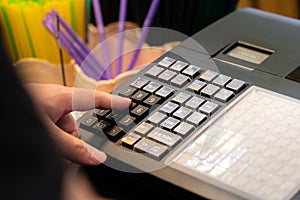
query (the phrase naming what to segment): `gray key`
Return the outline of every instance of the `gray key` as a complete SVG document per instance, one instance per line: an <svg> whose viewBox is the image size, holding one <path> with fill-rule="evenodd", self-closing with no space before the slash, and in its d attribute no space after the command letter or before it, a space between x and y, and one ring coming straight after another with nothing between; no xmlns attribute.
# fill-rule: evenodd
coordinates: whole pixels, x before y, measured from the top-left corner
<svg viewBox="0 0 300 200"><path fill-rule="evenodd" d="M162 86L161 85L161 84L153 82L150 82L150 83L146 85L146 86L142 89L151 93L153 93Z"/></svg>
<svg viewBox="0 0 300 200"><path fill-rule="evenodd" d="M214 94L218 91L219 91L220 87L210 84L208 84L205 88L201 90L201 95L209 98L212 98Z"/></svg>
<svg viewBox="0 0 300 200"><path fill-rule="evenodd" d="M155 112L155 113L151 115L148 119L148 121L156 125L159 125L163 120L167 118L167 115L159 112Z"/></svg>
<svg viewBox="0 0 300 200"><path fill-rule="evenodd" d="M181 120L185 120L192 112L192 110L188 108L184 107L180 107L173 115L175 117L180 119Z"/></svg>
<svg viewBox="0 0 300 200"><path fill-rule="evenodd" d="M161 73L158 77L159 80L165 82L170 82L170 81L174 76L175 78L176 72L169 70L165 70L165 71Z"/></svg>
<svg viewBox="0 0 300 200"><path fill-rule="evenodd" d="M195 113L191 113L193 114L187 118L187 122L192 124L196 126L200 125L207 117L207 116L203 114L198 112L193 112Z"/></svg>
<svg viewBox="0 0 300 200"><path fill-rule="evenodd" d="M196 110L201 105L205 102L205 100L198 97L192 97L190 100L185 103L185 106L190 108L194 110Z"/></svg>
<svg viewBox="0 0 300 200"><path fill-rule="evenodd" d="M156 66L151 67L146 73L145 71L145 75L152 77L152 78L156 78L164 69L164 68Z"/></svg>
<svg viewBox="0 0 300 200"><path fill-rule="evenodd" d="M178 103L178 104L182 104L188 100L191 96L191 95L181 92L180 93L176 95L176 96L172 98L172 101Z"/></svg>
<svg viewBox="0 0 300 200"><path fill-rule="evenodd" d="M130 84L130 85L136 88L141 88L146 85L149 81L146 79L139 77L134 81Z"/></svg>
<svg viewBox="0 0 300 200"><path fill-rule="evenodd" d="M197 66L193 65L189 65L186 69L182 71L182 73L192 78L195 78L199 73L200 75L201 69L201 68Z"/></svg>
<svg viewBox="0 0 300 200"><path fill-rule="evenodd" d="M217 74L219 73L217 73L213 71L208 70L204 72L200 77L200 79L204 80L205 81L210 82L219 75Z"/></svg>
<svg viewBox="0 0 300 200"><path fill-rule="evenodd" d="M236 93L237 93L241 90L246 86L245 82L237 79L234 79L226 85L226 88L231 90L235 92Z"/></svg>
<svg viewBox="0 0 300 200"><path fill-rule="evenodd" d="M170 96L174 91L175 93L175 90L169 87L165 86L164 86L158 90L155 94L161 97L166 98Z"/></svg>
<svg viewBox="0 0 300 200"><path fill-rule="evenodd" d="M168 117L166 120L161 123L161 127L167 129L168 131L172 131L179 123L180 122L179 120L172 117Z"/></svg>
<svg viewBox="0 0 300 200"><path fill-rule="evenodd" d="M199 109L199 111L208 115L209 116L211 115L218 109L218 105L212 102L208 101L206 103L202 105Z"/></svg>
<svg viewBox="0 0 300 200"><path fill-rule="evenodd" d="M161 111L169 115L175 111L179 106L177 104L170 102L168 102L160 108L160 112Z"/></svg>
<svg viewBox="0 0 300 200"><path fill-rule="evenodd" d="M146 122L142 122L141 124L134 129L134 131L142 135L145 135L155 127L153 125Z"/></svg>
<svg viewBox="0 0 300 200"><path fill-rule="evenodd" d="M177 62L173 64L170 68L171 69L178 72L182 71L188 64L184 62L180 61L177 61Z"/></svg>
<svg viewBox="0 0 300 200"><path fill-rule="evenodd" d="M140 139L141 139L141 136L138 135L133 133L130 133L126 135L121 139L121 145L126 147L132 149L134 144Z"/></svg>
<svg viewBox="0 0 300 200"><path fill-rule="evenodd" d="M179 75L175 75L177 76L171 80L171 85L177 86L178 87L182 87L186 84L188 83L189 79L189 77L181 74L177 74Z"/></svg>
<svg viewBox="0 0 300 200"><path fill-rule="evenodd" d="M224 103L229 101L234 95L235 94L231 91L223 88L223 89L220 90L214 97L215 99L219 101L224 102Z"/></svg>
<svg viewBox="0 0 300 200"><path fill-rule="evenodd" d="M194 80L188 87L189 90L195 92L199 94L201 89L205 87L206 85L206 83L202 81L198 80Z"/></svg>
<svg viewBox="0 0 300 200"><path fill-rule="evenodd" d="M161 60L158 64L164 67L168 67L174 63L175 61L175 59L168 57L164 57L163 60Z"/></svg>
<svg viewBox="0 0 300 200"><path fill-rule="evenodd" d="M175 133L180 135L184 137L186 137L189 133L193 131L194 127L193 129L193 125L190 124L185 122L181 122L174 130Z"/></svg>
<svg viewBox="0 0 300 200"><path fill-rule="evenodd" d="M175 145L181 141L181 137L168 131L162 129L157 127L158 128L156 128L148 134L148 137L157 141L163 144L165 144L170 147L174 147Z"/></svg>
<svg viewBox="0 0 300 200"><path fill-rule="evenodd" d="M213 81L213 84L217 85L221 87L224 87L231 79L231 77L221 74Z"/></svg>
<svg viewBox="0 0 300 200"><path fill-rule="evenodd" d="M137 142L134 146L134 149L135 151L144 153L149 156L158 160L159 160L167 153L168 149L168 147L146 138L142 138L141 140Z"/></svg>

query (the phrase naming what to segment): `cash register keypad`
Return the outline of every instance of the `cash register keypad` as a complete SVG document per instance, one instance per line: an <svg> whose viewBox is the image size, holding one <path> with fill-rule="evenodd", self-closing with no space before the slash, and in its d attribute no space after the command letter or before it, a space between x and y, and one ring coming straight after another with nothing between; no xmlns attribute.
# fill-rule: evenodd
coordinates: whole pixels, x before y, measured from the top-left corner
<svg viewBox="0 0 300 200"><path fill-rule="evenodd" d="M229 101L234 98L237 94L247 86L245 82L210 70L204 70L200 67L178 60L168 57L164 57L157 65L149 66L145 73L135 79L122 89L118 91L118 95L131 98L132 104L128 110L119 112L109 110L95 109L92 116L84 116L87 118L81 120L81 127L94 133L99 136L104 133L111 141L133 151L140 152L156 160L160 160L182 142L186 137L205 123L219 110Z"/></svg>

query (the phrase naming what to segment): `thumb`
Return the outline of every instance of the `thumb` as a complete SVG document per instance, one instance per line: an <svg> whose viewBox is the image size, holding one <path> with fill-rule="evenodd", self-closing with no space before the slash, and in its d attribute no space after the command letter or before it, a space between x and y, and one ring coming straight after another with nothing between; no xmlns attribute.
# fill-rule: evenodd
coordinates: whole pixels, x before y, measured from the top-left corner
<svg viewBox="0 0 300 200"><path fill-rule="evenodd" d="M51 124L50 131L52 134L54 140L58 147L59 152L61 152L62 156L66 159L70 160L79 164L88 165L97 165L104 162L106 160L106 156L103 152L88 144L78 138L73 136L61 129L53 123L48 122Z"/></svg>

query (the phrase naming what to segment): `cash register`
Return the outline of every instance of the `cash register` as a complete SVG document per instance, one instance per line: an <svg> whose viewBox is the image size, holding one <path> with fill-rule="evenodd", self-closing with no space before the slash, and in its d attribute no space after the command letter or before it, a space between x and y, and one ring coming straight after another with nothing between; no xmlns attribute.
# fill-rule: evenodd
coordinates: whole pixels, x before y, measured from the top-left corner
<svg viewBox="0 0 300 200"><path fill-rule="evenodd" d="M154 61L114 90L113 94L131 98L133 104L124 111L95 109L86 112L78 121L81 138L108 155L108 159L105 165L127 173L145 173L197 196L212 199L239 199L278 200L299 199L300 179L300 29L300 21L298 20L250 8L245 8L233 12L200 31Z"/></svg>

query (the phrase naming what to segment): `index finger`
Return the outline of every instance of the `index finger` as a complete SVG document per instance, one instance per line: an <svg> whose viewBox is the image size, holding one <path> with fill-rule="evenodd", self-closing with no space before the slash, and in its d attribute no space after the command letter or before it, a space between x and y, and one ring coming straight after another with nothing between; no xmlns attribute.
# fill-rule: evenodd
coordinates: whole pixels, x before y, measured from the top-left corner
<svg viewBox="0 0 300 200"><path fill-rule="evenodd" d="M68 101L69 106L68 107L72 110L83 111L95 108L110 109L112 109L121 110L129 107L131 103L131 100L127 98L122 97L115 95L109 94L105 92L94 90L85 89L79 88L74 88L70 95L72 95L72 97L68 97L69 103Z"/></svg>

